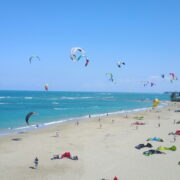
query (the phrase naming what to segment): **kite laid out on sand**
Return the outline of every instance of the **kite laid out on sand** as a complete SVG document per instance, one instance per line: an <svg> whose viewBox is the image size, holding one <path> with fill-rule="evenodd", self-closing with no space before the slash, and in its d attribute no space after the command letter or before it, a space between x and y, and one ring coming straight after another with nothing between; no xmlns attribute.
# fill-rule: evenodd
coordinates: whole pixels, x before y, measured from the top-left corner
<svg viewBox="0 0 180 180"><path fill-rule="evenodd" d="M119 61L118 60L117 65L120 69L122 66L123 65L125 65L125 62Z"/></svg>
<svg viewBox="0 0 180 180"><path fill-rule="evenodd" d="M177 147L176 149L176 146L166 147L160 146L156 149L161 151L165 150L176 151Z"/></svg>
<svg viewBox="0 0 180 180"><path fill-rule="evenodd" d="M26 115L25 119L28 126L29 124L29 120L32 115L37 114L36 112L30 112Z"/></svg>
<svg viewBox="0 0 180 180"><path fill-rule="evenodd" d="M155 137L151 138L148 138L147 141L152 141L163 142L163 139Z"/></svg>
<svg viewBox="0 0 180 180"><path fill-rule="evenodd" d="M137 149L141 149L145 147L152 148L153 146L149 143L145 144L147 145L143 144L140 144L134 147Z"/></svg>
<svg viewBox="0 0 180 180"><path fill-rule="evenodd" d="M61 155L53 155L53 159L52 157L51 160L60 159L67 158L73 160L78 160L78 156L76 155L77 156L72 156L70 152L66 152Z"/></svg>
<svg viewBox="0 0 180 180"><path fill-rule="evenodd" d="M154 150L153 149L143 152L143 155L148 156L155 154L165 154L165 153L158 150Z"/></svg>
<svg viewBox="0 0 180 180"><path fill-rule="evenodd" d="M141 122L137 122L137 121L131 124L132 125L145 125L145 123Z"/></svg>
<svg viewBox="0 0 180 180"><path fill-rule="evenodd" d="M116 176L111 180L119 180ZM112 179L103 178L100 180L110 180Z"/></svg>
<svg viewBox="0 0 180 180"><path fill-rule="evenodd" d="M30 57L29 58L30 65L33 59L33 62L35 60L39 60L40 62L40 57L38 56L32 56Z"/></svg>
<svg viewBox="0 0 180 180"><path fill-rule="evenodd" d="M70 56L71 60L76 62L83 58L85 58L86 62L85 61L85 66L87 66L90 62L87 56L85 51L83 51L85 50L79 47L73 47L70 52Z"/></svg>
<svg viewBox="0 0 180 180"><path fill-rule="evenodd" d="M140 120L144 119L144 116L136 116L133 118Z"/></svg>

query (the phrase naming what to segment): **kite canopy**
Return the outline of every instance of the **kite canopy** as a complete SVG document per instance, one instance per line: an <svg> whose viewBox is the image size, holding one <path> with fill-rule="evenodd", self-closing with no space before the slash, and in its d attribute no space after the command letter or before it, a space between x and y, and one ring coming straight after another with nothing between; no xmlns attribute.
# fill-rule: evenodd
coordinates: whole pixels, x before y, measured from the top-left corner
<svg viewBox="0 0 180 180"><path fill-rule="evenodd" d="M110 82L111 80L113 82L114 81L113 76L114 75L110 72L106 73L106 76L108 76Z"/></svg>
<svg viewBox="0 0 180 180"><path fill-rule="evenodd" d="M40 62L40 60L39 56L33 56L29 57L29 61L31 65L32 60L39 60Z"/></svg>
<svg viewBox="0 0 180 180"><path fill-rule="evenodd" d="M153 107L159 106L157 105L160 103L158 99L156 98L153 102Z"/></svg>
<svg viewBox="0 0 180 180"><path fill-rule="evenodd" d="M36 114L36 112L30 112L26 115L25 119L28 126L29 124L29 120L32 115Z"/></svg>
<svg viewBox="0 0 180 180"><path fill-rule="evenodd" d="M118 60L117 65L120 69L122 65L125 65L125 62L119 61Z"/></svg>
<svg viewBox="0 0 180 180"><path fill-rule="evenodd" d="M151 138L148 138L147 141L154 141L163 142L163 139L155 137Z"/></svg>
<svg viewBox="0 0 180 180"><path fill-rule="evenodd" d="M163 150L167 150L176 151L177 147L176 149L176 146L167 147L161 146L160 146L156 149L162 151Z"/></svg>
<svg viewBox="0 0 180 180"><path fill-rule="evenodd" d="M169 82L173 83L173 81L178 80L178 78L174 73L170 73L168 74L164 75L166 74L161 74L161 77L166 80L171 81Z"/></svg>
<svg viewBox="0 0 180 180"><path fill-rule="evenodd" d="M87 66L89 63L90 62L87 56L85 51L83 51L85 50L79 47L73 47L70 52L70 56L71 60L76 62L83 58L83 56L86 60L85 66Z"/></svg>
<svg viewBox="0 0 180 180"><path fill-rule="evenodd" d="M45 84L44 87L47 92L48 90L48 84Z"/></svg>

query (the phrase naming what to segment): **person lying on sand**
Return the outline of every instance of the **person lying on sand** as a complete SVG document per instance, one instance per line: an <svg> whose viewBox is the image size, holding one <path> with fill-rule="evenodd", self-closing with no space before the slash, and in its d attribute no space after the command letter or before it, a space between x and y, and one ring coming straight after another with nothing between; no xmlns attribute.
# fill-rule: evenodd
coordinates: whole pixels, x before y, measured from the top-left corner
<svg viewBox="0 0 180 180"><path fill-rule="evenodd" d="M70 152L66 152L62 154L61 157L58 155L54 155L52 159L51 157L51 160L57 159L61 159L66 158L73 160L78 160L78 156L72 156Z"/></svg>

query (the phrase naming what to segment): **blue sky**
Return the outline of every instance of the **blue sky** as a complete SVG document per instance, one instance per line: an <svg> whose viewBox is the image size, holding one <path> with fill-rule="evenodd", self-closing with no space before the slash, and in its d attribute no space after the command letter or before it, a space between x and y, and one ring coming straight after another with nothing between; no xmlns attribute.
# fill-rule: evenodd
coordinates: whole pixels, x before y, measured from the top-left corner
<svg viewBox="0 0 180 180"><path fill-rule="evenodd" d="M0 47L1 51L0 60L0 90L43 90L44 84L49 83L49 90L72 91L98 91L141 92L159 92L180 90L180 80L170 83L169 80L164 80L159 76L163 73L167 74L173 71L180 78L180 25L179 21L180 17L180 2L173 0L112 0L93 0L89 1L77 0L60 0L37 0L26 1L20 0L7 0L1 1L0 10ZM90 60L89 67L84 67L85 61L73 62L69 57L71 48L76 46L84 48ZM157 85L152 88L143 86L141 82L146 80L154 81ZM112 72L116 80L115 84L110 82L106 76L106 72ZM33 61L31 65L28 60L31 55L38 55L42 61ZM120 69L115 65L118 60L126 61L126 66Z"/></svg>

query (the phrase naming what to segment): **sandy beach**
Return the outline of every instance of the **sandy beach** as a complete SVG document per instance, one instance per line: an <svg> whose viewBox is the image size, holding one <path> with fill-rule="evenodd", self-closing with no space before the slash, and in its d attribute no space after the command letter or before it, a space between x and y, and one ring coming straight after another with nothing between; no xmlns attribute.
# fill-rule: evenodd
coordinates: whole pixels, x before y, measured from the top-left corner
<svg viewBox="0 0 180 180"><path fill-rule="evenodd" d="M180 129L180 124L175 123L180 120L180 112L175 112L175 110L180 109L180 103L174 103L168 102L168 106L147 111L128 114L127 118L123 115L115 115L98 118L90 118L86 120L79 121L79 126L75 122L62 124L22 134L3 136L0 137L0 180L12 180L16 179L21 180L36 180L40 179L45 180L55 180L59 179L64 180L99 180L103 178L112 179L116 176L121 180L178 180L180 176L180 167L178 163L180 160L180 137L176 136L176 141L174 142L173 136L167 134ZM143 152L151 149L155 149L160 146L170 147L174 145L177 147L177 151L163 151L167 154L156 154L149 156L144 156ZM140 144L147 144L147 138L159 137L163 139L163 142L148 141L154 146L151 148L143 148L138 150L134 147ZM51 160L54 155L60 155L65 152L69 152L73 155L77 155L79 160L66 159L68 158ZM37 169L32 169L35 157L38 157L39 161ZM145 125L134 126L131 124L137 121L145 123ZM144 119L138 120L134 118L136 116L144 116ZM56 131L59 131L59 136L56 138Z"/></svg>

